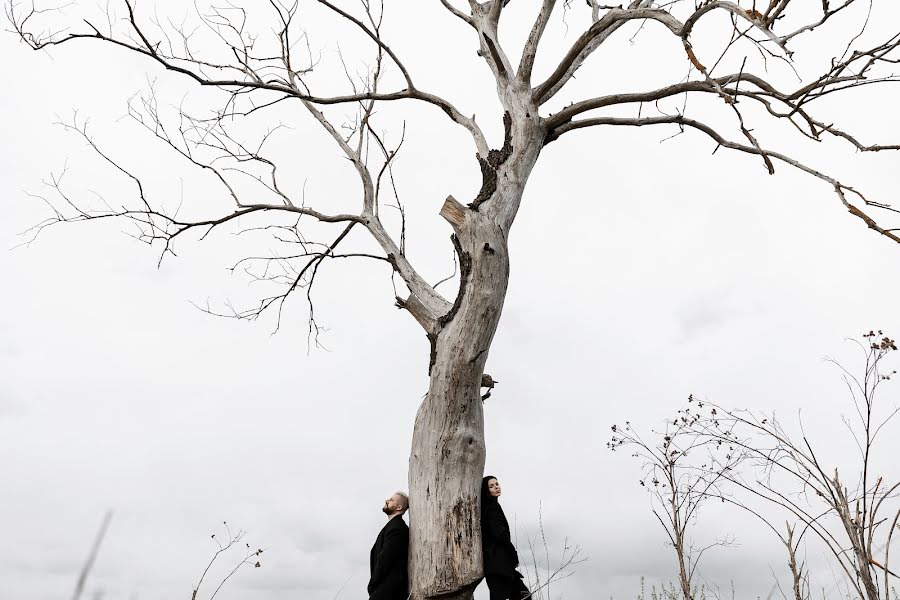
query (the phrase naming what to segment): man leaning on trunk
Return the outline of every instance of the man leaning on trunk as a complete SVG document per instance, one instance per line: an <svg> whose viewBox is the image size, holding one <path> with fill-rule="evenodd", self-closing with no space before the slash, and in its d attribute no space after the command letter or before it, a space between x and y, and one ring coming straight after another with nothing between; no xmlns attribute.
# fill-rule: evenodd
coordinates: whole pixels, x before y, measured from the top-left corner
<svg viewBox="0 0 900 600"><path fill-rule="evenodd" d="M409 500L407 495L401 492L397 492L385 501L382 511L388 516L388 522L379 533L370 553L370 578L367 589L370 600L406 600L408 596L408 573L407 568L408 558L409 530L402 517L409 508Z"/></svg>

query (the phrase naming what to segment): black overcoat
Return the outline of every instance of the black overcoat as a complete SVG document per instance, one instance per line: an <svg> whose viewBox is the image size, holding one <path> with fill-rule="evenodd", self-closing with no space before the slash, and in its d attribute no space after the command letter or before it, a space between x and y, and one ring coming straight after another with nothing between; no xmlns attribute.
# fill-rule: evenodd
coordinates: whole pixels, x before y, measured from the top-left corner
<svg viewBox="0 0 900 600"><path fill-rule="evenodd" d="M498 501L487 501L483 509L481 522L484 571L486 575L497 575L516 576L515 569L519 563L518 555L512 542L508 522Z"/></svg>
<svg viewBox="0 0 900 600"><path fill-rule="evenodd" d="M367 588L370 600L405 600L408 596L408 570L407 566L408 556L409 534L408 527L401 516L397 516L390 519L379 533L370 553L370 580Z"/></svg>

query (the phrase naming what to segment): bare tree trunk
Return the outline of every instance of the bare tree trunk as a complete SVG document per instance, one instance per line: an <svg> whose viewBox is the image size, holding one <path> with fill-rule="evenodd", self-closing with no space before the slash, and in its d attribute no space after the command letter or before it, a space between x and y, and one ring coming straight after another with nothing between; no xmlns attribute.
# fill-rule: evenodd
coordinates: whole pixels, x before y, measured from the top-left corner
<svg viewBox="0 0 900 600"><path fill-rule="evenodd" d="M689 564L690 558L689 554L685 547L685 541L682 529L676 524L675 537L675 548L677 556L679 571L679 582L684 600L693 600L693 596L691 586L691 576Z"/></svg>
<svg viewBox="0 0 900 600"><path fill-rule="evenodd" d="M525 108L506 114L504 148L491 151L486 159L479 158L484 181L479 195L467 208L449 197L441 213L455 229L454 240L460 263L460 290L451 311L439 319L435 328L428 335L431 345L430 388L416 415L409 469L410 497L410 589L412 599L468 600L483 576L480 522L480 484L486 462L480 385L489 351L502 311L509 277L508 233L529 175L543 145L544 132L534 111Z"/></svg>
<svg viewBox="0 0 900 600"><path fill-rule="evenodd" d="M798 564L796 554L796 548L793 541L794 528L790 524L786 522L786 527L787 535L784 541L789 557L789 561L788 565L792 576L792 585L794 600L805 600L803 580L804 575L803 573L804 569L803 564Z"/></svg>
<svg viewBox="0 0 900 600"><path fill-rule="evenodd" d="M482 575L479 487L485 464L485 450L480 383L489 347L500 317L508 280L508 258L505 241L497 233L478 228L483 235L478 237L481 249L473 251L476 236L461 242L460 258L465 292L451 323L432 339L430 389L417 413L410 459L411 511L410 569L412 597L417 600L439 596L447 600L470 598Z"/></svg>
<svg viewBox="0 0 900 600"><path fill-rule="evenodd" d="M832 483L837 499L837 509L840 519L851 545L852 553L854 557L857 580L865 594L867 600L880 600L880 591L875 581L872 570L870 556L866 548L864 528L860 524L862 520L862 516L859 511L859 500L856 501L856 511L854 515L847 490L840 481L837 468L833 476ZM867 493L867 490L863 489L863 494Z"/></svg>

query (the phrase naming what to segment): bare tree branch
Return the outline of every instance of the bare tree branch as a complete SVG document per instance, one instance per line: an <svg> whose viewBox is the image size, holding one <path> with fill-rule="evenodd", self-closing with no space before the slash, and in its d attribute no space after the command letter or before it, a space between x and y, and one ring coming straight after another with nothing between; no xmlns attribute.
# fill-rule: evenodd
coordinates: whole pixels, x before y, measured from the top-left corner
<svg viewBox="0 0 900 600"><path fill-rule="evenodd" d="M804 431L801 440L795 441L773 415L763 416L746 411L728 410L712 403L697 403L696 409L688 409L690 431L705 440L727 449L726 461L737 452L744 454L743 469L721 470L722 460L713 456L713 468L705 477L712 480L724 472L724 479L751 500L758 499L770 507L786 510L804 524L803 532L812 531L839 564L846 578L845 583L861 597L870 600L885 600L888 596L887 578L882 598L874 566L889 574L886 550L884 564L874 556L876 529L888 520L879 516L879 510L886 499L896 500L900 482L882 485L885 477L879 476L873 486L870 482L876 428L875 397L879 385L893 376L895 371L883 372L878 367L897 347L895 342L880 331L863 335L864 343L858 343L866 355L862 378L852 378L859 386L859 395L853 394L853 402L861 409L862 419L856 432L863 448L856 471L859 483L854 487L847 486L836 467L828 476ZM795 598L802 598L803 569L796 564L796 545L793 541L793 530L788 524L787 537L777 534L789 551ZM732 504L750 512L771 526L767 517L745 500L733 499ZM898 413L892 410L886 418L890 419Z"/></svg>
<svg viewBox="0 0 900 600"><path fill-rule="evenodd" d="M103 33L87 21L90 33L34 34L26 29L31 18L44 12L33 9L24 15L15 12L16 4L7 5L7 15L17 34L36 51L78 40L97 40L129 50L150 58L165 69L188 77L201 86L228 89L234 88L239 92L252 90L274 92L318 105L331 105L355 103L367 100L381 101L416 100L438 107L455 122L466 128L472 136L479 153L486 154L488 146L480 129L471 118L466 117L448 101L434 94L416 88L404 65L387 45L358 19L336 7L326 0L317 0L343 18L356 25L384 51L390 56L402 73L407 83L407 89L386 93L367 92L330 96L320 96L309 93L297 84L295 72L289 69L283 75L275 74L266 77L262 72L271 68L272 58L254 58L241 49L231 46L238 64L220 64L201 61L188 52L182 57L162 53L159 43L153 43L137 21L132 0L122 0L128 8L129 22L139 41L122 40ZM233 73L239 77L213 77L205 75L198 67L208 67L217 72Z"/></svg>
<svg viewBox="0 0 900 600"><path fill-rule="evenodd" d="M551 16L557 0L543 0L541 8L527 39L522 54L517 72L517 78L522 84L530 86L532 71L539 43Z"/></svg>
<svg viewBox="0 0 900 600"><path fill-rule="evenodd" d="M682 129L688 127L701 131L717 142L718 147L722 147L768 158L774 158L830 184L837 195L850 213L865 222L868 227L895 242L900 243L900 238L891 230L881 227L878 223L849 200L848 194L855 196L867 206L897 211L884 204L871 201L855 189L782 153L763 149L757 146L741 144L727 140L713 128L699 121L679 115L669 116L634 118L602 117L571 121L555 129L547 141L551 141L564 133L582 128L605 125L638 127L650 125L671 124L677 125Z"/></svg>
<svg viewBox="0 0 900 600"><path fill-rule="evenodd" d="M449 0L440 0L441 4L452 14L458 18L474 28L475 27L475 23L471 16L467 15L458 9L453 6Z"/></svg>
<svg viewBox="0 0 900 600"><path fill-rule="evenodd" d="M113 515L111 510L105 513L103 520L93 543L87 559L80 572L73 593L72 600L79 600L83 592L88 577L96 560L101 545L104 539Z"/></svg>

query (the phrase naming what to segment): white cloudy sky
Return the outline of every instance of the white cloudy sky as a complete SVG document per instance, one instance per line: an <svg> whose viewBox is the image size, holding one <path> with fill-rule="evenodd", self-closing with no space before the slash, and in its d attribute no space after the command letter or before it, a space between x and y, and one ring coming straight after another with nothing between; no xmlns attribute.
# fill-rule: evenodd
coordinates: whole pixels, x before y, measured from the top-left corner
<svg viewBox="0 0 900 600"><path fill-rule="evenodd" d="M124 234L122 224L96 223L51 229L29 247L12 249L48 211L25 192L40 192L42 179L68 165L72 193L120 198L132 189L53 121L90 116L96 141L146 178L156 196L200 210L223 200L219 190L187 170L123 116L127 99L154 80L166 105L209 99L139 59L89 43L33 54L8 33L0 35L4 90L0 98L0 274L0 531L0 598L46 600L68 596L105 510L116 511L87 589L110 599L185 599L215 546L209 538L226 519L252 546L265 548L262 569L241 572L220 592L219 598L334 598L364 598L369 548L384 518L379 511L384 496L406 485L406 463L414 414L427 383L428 344L410 316L394 308L389 276L382 264L340 263L323 272L315 299L328 350L307 350L305 306L299 297L288 305L278 334L270 317L253 323L207 317L191 303L251 303L257 289L225 269L244 254L270 249L262 236L244 243L226 231L201 243L185 243L157 269L157 253ZM673 580L674 562L638 484L638 464L605 448L610 424L628 419L646 429L673 413L691 392L729 406L777 410L791 422L802 408L809 431L840 460L841 414L850 409L838 373L823 356L852 357L844 338L878 327L897 333L900 249L849 216L825 184L782 167L770 178L756 159L713 151L711 141L689 133L661 143L670 130L583 131L548 146L532 176L511 240L512 276L506 308L486 369L500 384L486 406L487 470L502 479L505 510L524 535L535 530L540 509L553 553L569 538L590 558L552 594L574 599L634 597L642 576L653 582ZM449 230L436 214L444 197L471 198L480 186L470 142L438 112L407 106L384 109L385 128L407 118L407 141L396 171L410 219L409 254L434 282L451 270ZM433 3L389 3L387 36L423 87L445 95L479 120L498 145L502 127L492 86L467 30ZM643 89L680 79L686 67L682 50L658 31L644 31L630 43L633 28L596 56L557 106L586 94ZM733 532L738 545L709 556L703 575L710 584L748 596L766 596L785 562L774 541L732 515L710 513L698 522L697 541ZM357 196L347 164L310 123L298 118L280 142L288 172L313 205L352 206ZM858 155L833 140L816 146L797 143L781 129L753 123L769 142L797 152L879 199L894 200L898 183L896 154ZM825 105L825 115L844 118L869 143L900 139L896 85ZM309 9L307 28L325 67L334 67L337 40L355 61L347 30ZM550 27L538 73L545 73L588 16L578 7ZM830 59L824 44L848 32L835 27L798 51L798 70L807 75ZM900 20L900 8L876 1L874 32ZM510 41L529 12L524 2L510 5ZM181 15L181 3L160 0L141 5ZM885 457L900 450L895 435L882 448ZM794 81L774 67L786 88Z"/></svg>

